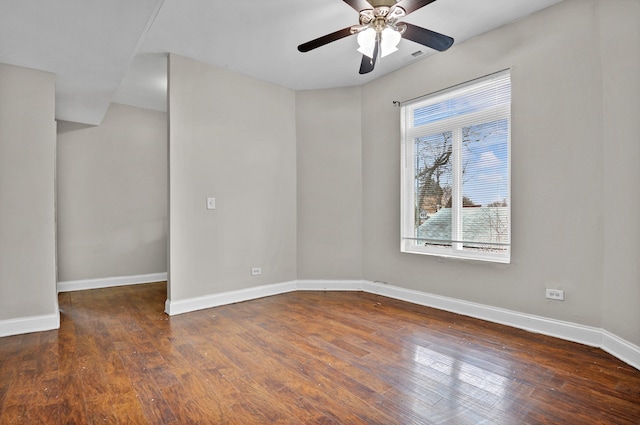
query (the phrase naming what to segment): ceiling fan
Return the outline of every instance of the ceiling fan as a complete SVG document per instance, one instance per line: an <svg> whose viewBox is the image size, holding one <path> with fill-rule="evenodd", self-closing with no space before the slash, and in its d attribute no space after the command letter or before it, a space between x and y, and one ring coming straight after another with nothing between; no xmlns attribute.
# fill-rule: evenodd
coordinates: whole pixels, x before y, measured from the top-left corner
<svg viewBox="0 0 640 425"><path fill-rule="evenodd" d="M383 57L397 50L397 45L402 37L439 51L445 51L454 43L453 38L409 23L397 21L407 15L435 1L436 0L342 0L359 13L359 24L342 29L302 44L297 47L300 52L306 52L354 34L358 34L359 52L363 53L359 74L365 74L373 71L378 56Z"/></svg>

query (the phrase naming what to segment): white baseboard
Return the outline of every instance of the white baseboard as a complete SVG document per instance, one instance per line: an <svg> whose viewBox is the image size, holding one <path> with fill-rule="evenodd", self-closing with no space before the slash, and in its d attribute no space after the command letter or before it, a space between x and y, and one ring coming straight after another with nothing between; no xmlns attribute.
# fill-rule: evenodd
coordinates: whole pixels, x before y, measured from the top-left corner
<svg viewBox="0 0 640 425"><path fill-rule="evenodd" d="M362 291L365 281L359 280L298 280L296 283L296 290L311 291Z"/></svg>
<svg viewBox="0 0 640 425"><path fill-rule="evenodd" d="M633 344L603 329L523 313L470 302L402 288L375 282L364 282L363 291L455 313L509 326L562 339L600 348L632 366L640 371L640 347Z"/></svg>
<svg viewBox="0 0 640 425"><path fill-rule="evenodd" d="M165 304L165 312L171 316L198 310L250 300L295 291L296 289L296 281L261 286L215 294L173 301L168 299Z"/></svg>
<svg viewBox="0 0 640 425"><path fill-rule="evenodd" d="M605 330L602 330L602 334L603 340L601 348L605 351L630 365L634 366L636 369L640 369L640 347L629 342Z"/></svg>
<svg viewBox="0 0 640 425"><path fill-rule="evenodd" d="M354 280L300 280L296 281L257 287L189 299L173 301L167 300L165 310L167 314L172 315L224 305L298 290L303 291L362 291L455 313L563 339L603 349L623 361L640 370L640 348L602 329L519 312L413 290L377 282Z"/></svg>
<svg viewBox="0 0 640 425"><path fill-rule="evenodd" d="M89 279L84 280L66 281L58 282L58 292L66 292L93 289L112 287L158 282L167 280L167 272L162 273L156 273L139 275Z"/></svg>
<svg viewBox="0 0 640 425"><path fill-rule="evenodd" d="M601 329L514 311L447 297L436 295L380 283L366 282L363 289L364 291L385 296L392 298L480 319L526 330L592 346L598 347L602 346L602 333Z"/></svg>
<svg viewBox="0 0 640 425"><path fill-rule="evenodd" d="M179 300L167 300L165 303L165 312L169 315L176 315L218 306L251 300L255 299L299 290L304 291L361 291L364 281L340 280L300 280L273 284L233 291Z"/></svg>
<svg viewBox="0 0 640 425"><path fill-rule="evenodd" d="M300 280L262 286L179 300L166 300L165 311L170 316L295 291L362 291L476 318L591 346L600 348L636 368L640 370L640 347L630 343L603 329L543 317L413 290L376 282L356 280ZM58 283L59 292L66 291L143 283L166 280L166 273L148 275ZM0 321L0 336L2 336L3 325Z"/></svg>
<svg viewBox="0 0 640 425"><path fill-rule="evenodd" d="M50 314L48 315L34 316L28 317L5 320L0 320L0 337L16 335L35 332L39 332L60 329L60 319L59 314Z"/></svg>

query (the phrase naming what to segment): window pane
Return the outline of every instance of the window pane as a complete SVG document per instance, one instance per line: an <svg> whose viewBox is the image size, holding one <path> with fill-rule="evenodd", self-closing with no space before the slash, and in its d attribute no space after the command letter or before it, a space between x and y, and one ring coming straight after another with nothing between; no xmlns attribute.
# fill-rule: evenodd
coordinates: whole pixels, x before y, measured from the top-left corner
<svg viewBox="0 0 640 425"><path fill-rule="evenodd" d="M463 180L462 184L463 204L463 235L464 247L476 250L498 252L507 248L498 244L509 244L509 204L508 119L502 119L463 128L462 154ZM479 242L479 244L467 243L469 242Z"/></svg>
<svg viewBox="0 0 640 425"><path fill-rule="evenodd" d="M419 246L432 243L450 246L451 236L451 218L450 211L447 219L446 215L438 212L451 207L452 184L453 180L452 167L452 131L416 138L414 155L415 161L415 220L416 236Z"/></svg>

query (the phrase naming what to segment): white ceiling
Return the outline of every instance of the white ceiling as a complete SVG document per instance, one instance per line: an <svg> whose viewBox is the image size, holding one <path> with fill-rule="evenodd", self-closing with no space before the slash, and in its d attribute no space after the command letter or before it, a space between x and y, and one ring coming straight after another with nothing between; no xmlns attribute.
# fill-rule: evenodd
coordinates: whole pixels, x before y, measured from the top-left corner
<svg viewBox="0 0 640 425"><path fill-rule="evenodd" d="M356 51L356 37L348 37L306 53L297 52L296 45L358 23L358 13L341 0L248 0L235 2L216 0L0 0L0 62L56 73L56 119L99 125L111 101L160 110L166 109L166 54L171 52L237 72L284 87L299 90L360 85L436 52L408 40L401 40L399 51L379 61L374 71L363 76L358 73L361 56ZM410 14L405 21L451 36L456 44L557 3L562 0L438 0ZM425 52L417 60L410 55L419 50Z"/></svg>

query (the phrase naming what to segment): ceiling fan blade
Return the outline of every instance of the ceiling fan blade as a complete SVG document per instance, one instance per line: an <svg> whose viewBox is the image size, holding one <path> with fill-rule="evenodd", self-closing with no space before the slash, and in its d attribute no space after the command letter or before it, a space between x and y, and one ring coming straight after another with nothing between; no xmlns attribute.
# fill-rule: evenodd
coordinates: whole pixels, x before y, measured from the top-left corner
<svg viewBox="0 0 640 425"><path fill-rule="evenodd" d="M372 6L365 0L342 0L358 12L362 10L368 9L372 9Z"/></svg>
<svg viewBox="0 0 640 425"><path fill-rule="evenodd" d="M402 35L403 38L408 39L431 48L440 51L445 51L454 43L454 39L450 37L415 25L408 23L401 23L406 26L406 29Z"/></svg>
<svg viewBox="0 0 640 425"><path fill-rule="evenodd" d="M408 14L425 6L435 1L436 0L402 0L395 5L400 7L405 10L406 14Z"/></svg>
<svg viewBox="0 0 640 425"><path fill-rule="evenodd" d="M351 26L346 28L342 29L302 44L297 47L300 52L307 52L314 49L322 46L345 37L352 35Z"/></svg>
<svg viewBox="0 0 640 425"><path fill-rule="evenodd" d="M362 56L361 64L359 72L361 74L366 74L370 72L374 69L379 48L379 42L376 42L373 53L373 57L371 58L365 55Z"/></svg>

